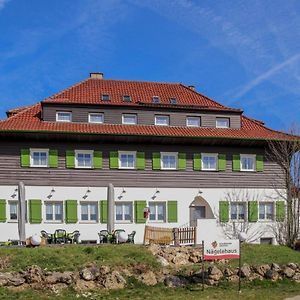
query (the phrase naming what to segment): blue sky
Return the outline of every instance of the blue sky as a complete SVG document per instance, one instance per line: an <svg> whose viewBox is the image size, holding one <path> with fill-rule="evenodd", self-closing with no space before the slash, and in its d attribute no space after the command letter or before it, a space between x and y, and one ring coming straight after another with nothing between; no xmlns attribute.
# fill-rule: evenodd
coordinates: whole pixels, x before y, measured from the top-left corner
<svg viewBox="0 0 300 300"><path fill-rule="evenodd" d="M275 129L287 130L291 123L300 123L300 1L258 0L245 1L171 0L58 0L44 1L0 0L0 118L4 118L7 109L35 103L54 93L87 77L89 72L94 71L104 72L106 78L171 82L181 82L188 85L195 85L198 91L228 106L242 108L248 116L265 121L267 125Z"/></svg>

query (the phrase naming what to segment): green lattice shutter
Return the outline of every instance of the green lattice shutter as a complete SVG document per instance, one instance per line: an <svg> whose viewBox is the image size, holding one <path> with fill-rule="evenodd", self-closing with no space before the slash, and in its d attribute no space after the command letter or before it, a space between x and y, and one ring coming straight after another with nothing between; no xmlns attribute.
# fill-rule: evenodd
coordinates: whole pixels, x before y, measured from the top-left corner
<svg viewBox="0 0 300 300"><path fill-rule="evenodd" d="M42 201L38 199L30 199L29 202L29 222L32 224L38 224L42 222Z"/></svg>
<svg viewBox="0 0 300 300"><path fill-rule="evenodd" d="M49 152L49 167L52 168L57 168L58 166L58 151L53 149L50 149Z"/></svg>
<svg viewBox="0 0 300 300"><path fill-rule="evenodd" d="M145 153L143 152L137 152L136 157L137 162L136 166L138 170L144 170L145 168Z"/></svg>
<svg viewBox="0 0 300 300"><path fill-rule="evenodd" d="M21 167L30 167L30 149L21 149Z"/></svg>
<svg viewBox="0 0 300 300"><path fill-rule="evenodd" d="M229 202L227 201L220 201L219 204L219 218L220 222L228 222L229 220Z"/></svg>
<svg viewBox="0 0 300 300"><path fill-rule="evenodd" d="M75 151L73 150L66 150L66 167L69 168L75 168Z"/></svg>
<svg viewBox="0 0 300 300"><path fill-rule="evenodd" d="M96 169L102 169L102 152L100 151L94 151L93 158L93 167Z"/></svg>
<svg viewBox="0 0 300 300"><path fill-rule="evenodd" d="M283 201L277 201L276 204L276 221L279 222L283 222L285 219L285 202Z"/></svg>
<svg viewBox="0 0 300 300"><path fill-rule="evenodd" d="M240 155L238 154L233 154L232 167L233 171L240 171Z"/></svg>
<svg viewBox="0 0 300 300"><path fill-rule="evenodd" d="M200 171L201 169L201 154L199 154L195 153L193 159L193 169L196 171Z"/></svg>
<svg viewBox="0 0 300 300"><path fill-rule="evenodd" d="M221 171L226 171L226 154L218 154L218 170Z"/></svg>
<svg viewBox="0 0 300 300"><path fill-rule="evenodd" d="M118 161L118 152L116 151L112 151L108 154L110 155L109 160L110 169L118 169L119 166Z"/></svg>
<svg viewBox="0 0 300 300"><path fill-rule="evenodd" d="M256 201L249 201L248 204L248 221L251 222L257 222L258 220L258 202Z"/></svg>
<svg viewBox="0 0 300 300"><path fill-rule="evenodd" d="M167 202L168 206L168 222L171 223L176 223L177 221L177 201L169 201Z"/></svg>
<svg viewBox="0 0 300 300"><path fill-rule="evenodd" d="M155 170L159 170L161 169L160 154L159 152L156 152L152 154L152 169Z"/></svg>
<svg viewBox="0 0 300 300"><path fill-rule="evenodd" d="M135 203L135 223L145 223L146 221L146 219L144 217L144 209L146 206L146 201L142 200L141 200L133 202Z"/></svg>
<svg viewBox="0 0 300 300"><path fill-rule="evenodd" d="M6 222L6 200L2 199L0 199L0 222Z"/></svg>
<svg viewBox="0 0 300 300"><path fill-rule="evenodd" d="M107 200L101 200L100 203L100 222L103 223L107 223L107 211L108 207L107 206Z"/></svg>
<svg viewBox="0 0 300 300"><path fill-rule="evenodd" d="M66 219L66 223L77 223L78 219L77 210L77 200L66 200L65 203L65 209Z"/></svg>
<svg viewBox="0 0 300 300"><path fill-rule="evenodd" d="M178 170L186 170L186 153L178 153Z"/></svg>
<svg viewBox="0 0 300 300"><path fill-rule="evenodd" d="M256 171L259 172L263 172L264 170L264 159L263 155L256 155Z"/></svg>

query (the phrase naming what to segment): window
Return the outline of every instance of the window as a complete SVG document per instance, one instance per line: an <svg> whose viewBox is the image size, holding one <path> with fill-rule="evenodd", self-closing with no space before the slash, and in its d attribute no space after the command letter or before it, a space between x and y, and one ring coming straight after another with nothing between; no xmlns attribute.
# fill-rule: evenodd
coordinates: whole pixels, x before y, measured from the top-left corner
<svg viewBox="0 0 300 300"><path fill-rule="evenodd" d="M231 209L231 220L245 220L245 214L246 208L245 203L241 202L238 202L232 203L232 201L230 205Z"/></svg>
<svg viewBox="0 0 300 300"><path fill-rule="evenodd" d="M273 220L274 212L274 204L269 202L263 202L259 203L259 219L262 220Z"/></svg>
<svg viewBox="0 0 300 300"><path fill-rule="evenodd" d="M75 150L75 167L78 168L92 168L93 166L93 151L91 150Z"/></svg>
<svg viewBox="0 0 300 300"><path fill-rule="evenodd" d="M157 202L155 203L151 203L149 204L150 212L149 220L152 221L164 222L166 219L166 203L164 202Z"/></svg>
<svg viewBox="0 0 300 300"><path fill-rule="evenodd" d="M255 171L255 155L241 154L240 159L241 167L241 171Z"/></svg>
<svg viewBox="0 0 300 300"><path fill-rule="evenodd" d="M54 202L48 202L45 204L46 210L46 221L58 222L62 222L63 220L63 205L62 203Z"/></svg>
<svg viewBox="0 0 300 300"><path fill-rule="evenodd" d="M131 102L131 96L127 95L124 95L123 98L123 102Z"/></svg>
<svg viewBox="0 0 300 300"><path fill-rule="evenodd" d="M200 127L200 117L187 117L186 122L186 126L191 127Z"/></svg>
<svg viewBox="0 0 300 300"><path fill-rule="evenodd" d="M30 149L30 166L33 167L48 167L48 156L49 150L47 149Z"/></svg>
<svg viewBox="0 0 300 300"><path fill-rule="evenodd" d="M110 95L108 94L102 94L101 98L103 102L104 101L110 101Z"/></svg>
<svg viewBox="0 0 300 300"><path fill-rule="evenodd" d="M81 203L81 221L87 221L96 222L97 220L98 211L98 207L97 203Z"/></svg>
<svg viewBox="0 0 300 300"><path fill-rule="evenodd" d="M177 99L174 97L172 97L168 100L170 100L170 104L174 104L173 105L177 104Z"/></svg>
<svg viewBox="0 0 300 300"><path fill-rule="evenodd" d="M217 118L216 121L216 127L219 128L229 128L230 122L229 118Z"/></svg>
<svg viewBox="0 0 300 300"><path fill-rule="evenodd" d="M18 202L16 201L10 201L9 204L9 220L12 221L17 221L18 219Z"/></svg>
<svg viewBox="0 0 300 300"><path fill-rule="evenodd" d="M136 152L123 151L119 151L119 168L122 169L134 169L136 164Z"/></svg>
<svg viewBox="0 0 300 300"><path fill-rule="evenodd" d="M201 169L205 171L213 171L217 170L217 162L218 154L210 154L202 153L202 167Z"/></svg>
<svg viewBox="0 0 300 300"><path fill-rule="evenodd" d="M104 121L104 117L103 113L89 113L89 123L103 123Z"/></svg>
<svg viewBox="0 0 300 300"><path fill-rule="evenodd" d="M61 122L71 122L72 120L72 113L70 112L57 112L56 115L56 121Z"/></svg>
<svg viewBox="0 0 300 300"><path fill-rule="evenodd" d="M160 103L160 97L156 96L153 96L152 99L152 103Z"/></svg>
<svg viewBox="0 0 300 300"><path fill-rule="evenodd" d="M137 115L135 114L123 114L122 117L122 124L134 125L137 124Z"/></svg>
<svg viewBox="0 0 300 300"><path fill-rule="evenodd" d="M116 203L115 205L116 211L115 220L118 221L128 222L132 222L133 217L132 208L132 203L128 202L125 202L121 203Z"/></svg>
<svg viewBox="0 0 300 300"><path fill-rule="evenodd" d="M273 238L265 237L267 238L260 238L260 244L265 244L272 245L273 243Z"/></svg>
<svg viewBox="0 0 300 300"><path fill-rule="evenodd" d="M169 116L165 115L159 115L155 116L155 125L164 126L168 126L169 124Z"/></svg>
<svg viewBox="0 0 300 300"><path fill-rule="evenodd" d="M176 170L177 168L177 162L178 154L176 153L161 153L161 169L170 170Z"/></svg>

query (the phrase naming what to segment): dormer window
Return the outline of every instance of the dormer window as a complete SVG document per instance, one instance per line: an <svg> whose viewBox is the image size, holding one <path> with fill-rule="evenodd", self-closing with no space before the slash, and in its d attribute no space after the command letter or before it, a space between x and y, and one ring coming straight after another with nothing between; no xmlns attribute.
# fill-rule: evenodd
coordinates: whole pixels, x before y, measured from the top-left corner
<svg viewBox="0 0 300 300"><path fill-rule="evenodd" d="M127 95L124 95L123 98L123 102L131 102L131 96Z"/></svg>
<svg viewBox="0 0 300 300"><path fill-rule="evenodd" d="M104 114L102 113L89 113L89 123L103 123L104 121Z"/></svg>
<svg viewBox="0 0 300 300"><path fill-rule="evenodd" d="M170 104L174 105L177 104L177 99L174 97L172 97L168 100L170 100Z"/></svg>
<svg viewBox="0 0 300 300"><path fill-rule="evenodd" d="M72 113L70 112L56 112L56 121L59 122L71 122L72 120Z"/></svg>
<svg viewBox="0 0 300 300"><path fill-rule="evenodd" d="M230 126L230 122L229 118L216 118L216 128L229 128Z"/></svg>
<svg viewBox="0 0 300 300"><path fill-rule="evenodd" d="M160 103L160 97L158 96L153 96L152 99L152 103Z"/></svg>
<svg viewBox="0 0 300 300"><path fill-rule="evenodd" d="M104 101L110 101L110 95L108 94L102 94L101 98L103 102Z"/></svg>

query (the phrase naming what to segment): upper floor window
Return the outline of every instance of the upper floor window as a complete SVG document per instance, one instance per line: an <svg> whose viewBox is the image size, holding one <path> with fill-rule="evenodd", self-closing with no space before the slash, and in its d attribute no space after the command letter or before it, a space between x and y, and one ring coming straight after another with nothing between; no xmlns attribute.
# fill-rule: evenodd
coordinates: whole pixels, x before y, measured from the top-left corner
<svg viewBox="0 0 300 300"><path fill-rule="evenodd" d="M135 114L123 114L122 117L122 124L134 125L137 124L137 115Z"/></svg>
<svg viewBox="0 0 300 300"><path fill-rule="evenodd" d="M56 112L56 121L61 122L71 122L72 120L72 113L70 112Z"/></svg>
<svg viewBox="0 0 300 300"><path fill-rule="evenodd" d="M200 127L200 121L201 123L200 117L187 117L186 120L186 126L191 127Z"/></svg>
<svg viewBox="0 0 300 300"><path fill-rule="evenodd" d="M102 94L101 96L101 100L104 101L110 101L110 95L108 94Z"/></svg>
<svg viewBox="0 0 300 300"><path fill-rule="evenodd" d="M172 97L168 100L170 100L170 104L174 104L172 105L177 104L177 99L174 97Z"/></svg>
<svg viewBox="0 0 300 300"><path fill-rule="evenodd" d="M164 222L166 219L166 203L164 202L153 202L149 204L150 212L149 220L152 221Z"/></svg>
<svg viewBox="0 0 300 300"><path fill-rule="evenodd" d="M169 124L169 116L165 115L156 115L155 118L155 125L164 126L168 126Z"/></svg>
<svg viewBox="0 0 300 300"><path fill-rule="evenodd" d="M260 202L259 205L259 219L262 220L273 220L274 212L274 203L270 202Z"/></svg>
<svg viewBox="0 0 300 300"><path fill-rule="evenodd" d="M123 98L123 102L131 102L131 96L127 95L124 95Z"/></svg>
<svg viewBox="0 0 300 300"><path fill-rule="evenodd" d="M218 154L209 154L203 153L201 154L202 162L202 167L201 169L205 171L213 171L217 170L217 166Z"/></svg>
<svg viewBox="0 0 300 300"><path fill-rule="evenodd" d="M89 202L91 203L81 203L81 220L84 221L96 222L97 221L98 207L97 203Z"/></svg>
<svg viewBox="0 0 300 300"><path fill-rule="evenodd" d="M136 152L123 151L119 151L119 168L122 169L134 169L136 165Z"/></svg>
<svg viewBox="0 0 300 300"><path fill-rule="evenodd" d="M103 113L89 113L89 123L103 123L104 121L104 117Z"/></svg>
<svg viewBox="0 0 300 300"><path fill-rule="evenodd" d="M75 150L75 167L78 168L92 168L93 166L93 151L91 150Z"/></svg>
<svg viewBox="0 0 300 300"><path fill-rule="evenodd" d="M177 169L177 165L178 155L177 153L167 153L162 152L161 155L161 169L170 170L175 170Z"/></svg>
<svg viewBox="0 0 300 300"><path fill-rule="evenodd" d="M116 203L115 206L116 210L114 211L116 212L115 219L116 221L131 222L132 222L133 216L132 202L123 202L121 203Z"/></svg>
<svg viewBox="0 0 300 300"><path fill-rule="evenodd" d="M255 155L249 154L241 154L240 158L241 170L242 171L255 171Z"/></svg>
<svg viewBox="0 0 300 300"><path fill-rule="evenodd" d="M152 99L152 103L160 103L160 97L158 96L153 96Z"/></svg>
<svg viewBox="0 0 300 300"><path fill-rule="evenodd" d="M219 128L229 128L230 126L230 119L228 118L216 118L216 127Z"/></svg>
<svg viewBox="0 0 300 300"><path fill-rule="evenodd" d="M12 221L17 221L18 219L18 202L16 201L9 201L9 220Z"/></svg>
<svg viewBox="0 0 300 300"><path fill-rule="evenodd" d="M231 220L245 220L246 214L246 203L244 202L231 202L230 204L231 216Z"/></svg>
<svg viewBox="0 0 300 300"><path fill-rule="evenodd" d="M61 202L47 202L45 203L46 211L46 221L59 222L63 222L63 203Z"/></svg>
<svg viewBox="0 0 300 300"><path fill-rule="evenodd" d="M30 166L33 167L48 167L48 160L49 150L47 149L30 149Z"/></svg>

